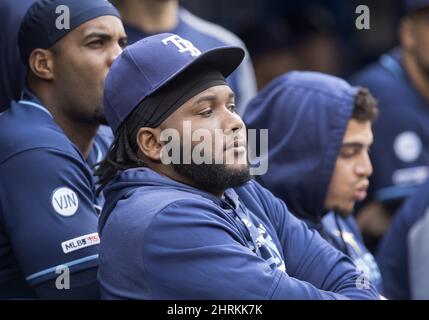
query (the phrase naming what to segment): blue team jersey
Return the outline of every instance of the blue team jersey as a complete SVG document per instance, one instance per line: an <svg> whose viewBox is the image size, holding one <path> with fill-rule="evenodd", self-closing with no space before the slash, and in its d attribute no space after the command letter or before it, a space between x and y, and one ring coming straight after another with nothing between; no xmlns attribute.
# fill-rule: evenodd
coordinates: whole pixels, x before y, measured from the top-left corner
<svg viewBox="0 0 429 320"><path fill-rule="evenodd" d="M32 287L57 277L56 267L60 265L68 266L71 274L91 268L96 268L98 263L98 246L99 240L97 232L98 214L96 207L102 204L94 197L94 181L91 167L102 159L113 137L110 128L102 127L96 137L89 157L86 161L77 148L67 137L46 108L30 93L26 91L22 100L12 103L10 108L0 114L0 294L0 298L21 298L36 297ZM70 282L73 289L73 274Z"/></svg>
<svg viewBox="0 0 429 320"><path fill-rule="evenodd" d="M36 0L1 0L0 3L0 112L8 108L12 100L17 100L24 87L25 72L25 68L21 61L18 45L18 33L21 21L28 9Z"/></svg>
<svg viewBox="0 0 429 320"><path fill-rule="evenodd" d="M353 77L353 83L367 87L379 102L380 114L373 127L374 141L370 155L374 170L370 183L370 187L368 191L369 200L377 200L387 204L392 204L394 211L403 200L403 199L415 192L416 188L423 183L428 176L429 168L429 104L412 84L404 68L400 49L395 49L380 58L378 62L369 66Z"/></svg>
<svg viewBox="0 0 429 320"><path fill-rule="evenodd" d="M347 298L362 299L375 299L379 296L372 284L367 283L367 287L360 287L360 274L350 259L321 238L317 232L309 230L305 224L290 214L284 203L253 180L239 188L226 190L222 198L173 180L145 167L125 170L105 190L106 201L100 220L100 232L101 236L99 278L103 298L114 299L343 299Z"/></svg>
<svg viewBox="0 0 429 320"><path fill-rule="evenodd" d="M163 31L176 34L187 40L191 41L197 48L203 52L216 47L228 45L239 46L247 52L245 58L241 64L227 79L230 86L235 94L235 98L238 114L243 114L246 106L249 101L256 93L256 82L253 67L246 48L244 44L237 36L220 26L201 19L192 14L184 8L180 8L178 15L178 24L174 29ZM128 38L128 43L131 44L141 39L151 35L145 33L138 29L130 25L124 25Z"/></svg>

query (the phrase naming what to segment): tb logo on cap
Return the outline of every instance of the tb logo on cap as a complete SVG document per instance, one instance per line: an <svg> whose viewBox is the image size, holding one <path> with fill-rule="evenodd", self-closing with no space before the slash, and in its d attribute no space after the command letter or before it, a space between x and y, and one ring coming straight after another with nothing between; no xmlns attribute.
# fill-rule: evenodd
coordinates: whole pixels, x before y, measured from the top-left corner
<svg viewBox="0 0 429 320"><path fill-rule="evenodd" d="M179 49L179 53L183 53L188 52L193 56L195 57L200 55L201 51L197 48L189 41L184 39L177 35L172 35L162 40L163 45L168 45L169 42L171 42Z"/></svg>

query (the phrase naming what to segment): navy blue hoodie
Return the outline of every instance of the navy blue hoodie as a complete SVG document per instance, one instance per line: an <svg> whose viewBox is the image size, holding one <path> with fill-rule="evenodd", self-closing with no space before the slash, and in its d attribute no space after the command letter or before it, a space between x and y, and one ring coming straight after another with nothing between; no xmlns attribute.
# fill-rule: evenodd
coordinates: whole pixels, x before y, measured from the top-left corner
<svg viewBox="0 0 429 320"><path fill-rule="evenodd" d="M338 249L350 256L358 267L364 270L374 284L381 291L382 287L380 273L373 257L366 248L353 215L346 219L327 211L324 207L325 200L341 144L349 121L351 117L358 88L351 86L343 80L332 76L314 72L290 72L272 81L251 102L246 110L244 118L248 129L268 129L269 150L267 155L262 155L263 161L268 161L268 170L266 174L255 178L286 203L291 212L303 220L312 228L318 230L323 237Z"/></svg>
<svg viewBox="0 0 429 320"><path fill-rule="evenodd" d="M348 258L325 241L315 232L309 230L305 224L290 214L284 203L253 180L238 189L226 189L223 199L163 176L148 168L137 168L124 171L105 189L106 200L100 222L101 241L99 263L99 278L103 298L112 299L344 299L374 299L378 297L376 289L370 284L362 286L362 276Z"/></svg>

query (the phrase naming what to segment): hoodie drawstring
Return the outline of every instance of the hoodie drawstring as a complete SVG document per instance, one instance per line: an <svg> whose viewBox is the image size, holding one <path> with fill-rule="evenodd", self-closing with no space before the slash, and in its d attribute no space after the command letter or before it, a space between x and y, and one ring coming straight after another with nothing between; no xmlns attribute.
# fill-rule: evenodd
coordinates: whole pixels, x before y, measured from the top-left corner
<svg viewBox="0 0 429 320"><path fill-rule="evenodd" d="M336 225L340 235L340 237L342 241L345 248L345 253L347 256L351 256L350 255L347 244L346 243L344 239L342 230L337 213L334 213L335 221Z"/></svg>

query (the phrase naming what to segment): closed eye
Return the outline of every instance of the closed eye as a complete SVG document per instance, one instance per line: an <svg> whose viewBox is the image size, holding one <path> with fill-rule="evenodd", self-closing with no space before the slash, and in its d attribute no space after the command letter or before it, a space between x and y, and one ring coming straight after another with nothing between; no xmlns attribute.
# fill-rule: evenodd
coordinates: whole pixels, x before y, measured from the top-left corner
<svg viewBox="0 0 429 320"><path fill-rule="evenodd" d="M360 153L363 149L363 145L359 144L351 144L349 145L342 145L340 149L339 155L344 158L349 158L354 156Z"/></svg>
<svg viewBox="0 0 429 320"><path fill-rule="evenodd" d="M203 117L209 117L213 112L212 108L209 108L202 111L197 114Z"/></svg>

